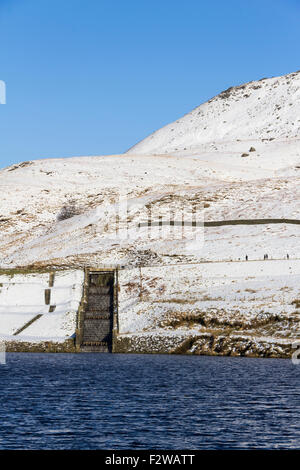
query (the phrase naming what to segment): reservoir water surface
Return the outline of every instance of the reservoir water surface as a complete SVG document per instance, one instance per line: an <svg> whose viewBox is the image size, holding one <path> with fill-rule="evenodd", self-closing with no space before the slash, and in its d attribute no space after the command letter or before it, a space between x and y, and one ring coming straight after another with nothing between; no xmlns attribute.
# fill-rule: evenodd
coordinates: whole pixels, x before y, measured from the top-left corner
<svg viewBox="0 0 300 470"><path fill-rule="evenodd" d="M143 355L87 354L6 354L7 364L0 366L0 449L218 449L300 449L300 366L293 365L291 360L167 355Z"/></svg>

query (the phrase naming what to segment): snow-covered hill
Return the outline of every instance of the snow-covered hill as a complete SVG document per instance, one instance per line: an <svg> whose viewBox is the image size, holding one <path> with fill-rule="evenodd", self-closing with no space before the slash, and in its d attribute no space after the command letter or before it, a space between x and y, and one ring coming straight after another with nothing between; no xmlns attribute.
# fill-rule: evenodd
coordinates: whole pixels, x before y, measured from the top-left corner
<svg viewBox="0 0 300 470"><path fill-rule="evenodd" d="M300 193L299 179L295 174L294 156L286 152L284 164L284 176L278 168L279 177L269 171L271 177L266 177L265 169L248 167L243 157L238 163L222 164L212 159L210 164L195 156L184 158L170 155L162 156L146 156L126 155L37 161L0 171L1 200L0 205L0 266L4 268L33 265L38 266L61 265L78 267L88 265L111 264L165 263L177 261L224 260L244 258L246 251L251 258L261 258L265 252L279 259L288 252L294 257L299 256L299 226L292 225L238 226L212 227L205 229L205 246L193 253L186 252L186 244L171 235L155 242L146 228L135 233L139 223L148 220L150 214L155 221L162 215L168 220L172 210L181 219L182 210L190 218L191 207L200 208L200 216L207 220L274 218L300 219L299 197ZM129 232L128 238L116 239L116 227L117 205L121 193L121 202L127 196L131 205L127 223ZM70 218L59 221L63 206L70 209Z"/></svg>
<svg viewBox="0 0 300 470"><path fill-rule="evenodd" d="M131 148L127 153L148 154L155 154L179 152L185 154L215 150L223 151L230 148L234 150L243 147L234 144L239 141L249 142L251 144L259 142L269 142L274 139L283 142L288 140L300 138L300 71L285 76L253 82L230 88L195 109L181 118L155 132Z"/></svg>
<svg viewBox="0 0 300 470"><path fill-rule="evenodd" d="M147 230L140 231L138 237L132 235L139 223L149 219L170 218L170 210L179 218L184 211L185 219L191 217L191 208L204 209L201 219L209 220L268 218L283 218L300 219L299 207L300 141L300 72L281 77L261 80L230 89L197 108L174 123L165 127L135 146L126 154L121 155L32 161L14 165L0 171L0 266L7 267L50 264L79 266L103 263L114 264L129 264L173 261L226 260L244 257L246 249L250 257L259 258L266 251L279 258L287 251L293 256L299 256L298 227L285 225L249 227L218 227L205 229L205 247L197 252L187 253L184 244L170 236L168 241L154 243ZM116 239L116 218L117 204L125 199L129 200L130 212L126 225L130 233L128 238ZM64 211L73 217L62 217Z"/></svg>
<svg viewBox="0 0 300 470"><path fill-rule="evenodd" d="M216 327L194 325L200 321L209 324L211 318L204 299L213 298L214 318L220 316L219 335L225 330L222 321L228 321L228 335L236 325L235 314L254 336L262 311L268 321L268 326L261 329L260 335L269 335L268 344L278 335L272 318L280 311L283 316L278 321L283 332L279 340L291 342L299 337L297 327L299 292L298 286L300 255L299 243L300 225L286 223L255 225L230 225L182 228L181 220L189 222L268 219L285 219L300 220L300 72L283 77L253 82L224 92L172 124L158 131L122 155L68 158L32 161L14 165L0 171L0 269L31 268L36 269L61 267L76 269L85 267L126 266L133 274L135 266L144 266L145 273L156 272L154 279L147 279L148 285L162 302L151 300L151 308L139 298L139 326L132 318L134 310L126 310L121 319L128 334L140 334L143 327L151 335L165 327L163 321L169 321L166 331L170 335L170 325L184 319L184 327L171 332L185 339L194 328L210 336ZM226 288L223 278L204 285L204 274L215 267L233 269L234 275L228 277L232 290ZM47 312L37 325L54 319L52 313ZM124 290L130 293L134 290L134 282L129 280ZM193 302L197 302L198 316L195 321L189 315L195 311ZM51 336L50 326L46 333L38 331L37 337ZM187 296L193 291L200 293L196 300ZM170 224L164 228L157 226L159 220ZM126 326L126 320L135 324L134 330ZM253 298L248 298L250 279ZM242 263L246 255L252 263ZM183 275L189 268L183 266L190 266L190 276ZM262 261L267 252L270 261ZM172 280L164 283L172 271ZM244 269L242 282L238 273ZM145 313L147 326L141 322ZM60 320L64 324L65 310ZM272 276L272 269L280 270ZM141 278L135 285L141 287ZM155 224L147 227L149 220Z"/></svg>

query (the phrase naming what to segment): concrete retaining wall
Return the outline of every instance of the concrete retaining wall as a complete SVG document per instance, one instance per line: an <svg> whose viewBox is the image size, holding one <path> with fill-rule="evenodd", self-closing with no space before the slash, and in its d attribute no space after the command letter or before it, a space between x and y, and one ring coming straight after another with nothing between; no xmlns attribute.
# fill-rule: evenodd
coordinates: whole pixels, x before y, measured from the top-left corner
<svg viewBox="0 0 300 470"><path fill-rule="evenodd" d="M17 343L30 344L63 343L75 335L78 309L82 298L84 275L83 271L77 270L73 271L69 270L52 273L40 273L36 272L26 273L20 273L0 274L0 336L8 343L15 343L17 348Z"/></svg>

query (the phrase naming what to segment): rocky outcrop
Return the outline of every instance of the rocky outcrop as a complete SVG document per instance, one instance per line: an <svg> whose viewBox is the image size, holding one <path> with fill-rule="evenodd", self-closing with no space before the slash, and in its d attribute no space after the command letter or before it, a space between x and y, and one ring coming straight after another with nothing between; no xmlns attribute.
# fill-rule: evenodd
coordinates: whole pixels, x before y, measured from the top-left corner
<svg viewBox="0 0 300 470"><path fill-rule="evenodd" d="M187 354L221 356L238 356L271 358L291 358L293 351L293 344L289 341L279 339L275 340L271 338L249 337L241 335L221 335L209 333L197 334L189 334L188 332L175 335L164 333L149 333L142 334L122 335L116 336L114 347L114 352L122 353L179 354Z"/></svg>

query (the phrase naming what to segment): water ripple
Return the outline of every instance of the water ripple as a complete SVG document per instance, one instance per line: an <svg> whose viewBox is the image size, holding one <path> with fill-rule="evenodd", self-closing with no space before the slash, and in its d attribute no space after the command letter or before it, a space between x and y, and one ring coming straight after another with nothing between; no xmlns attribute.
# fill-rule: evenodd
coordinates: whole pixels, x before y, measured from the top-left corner
<svg viewBox="0 0 300 470"><path fill-rule="evenodd" d="M186 356L88 354L8 354L7 366L0 366L0 449L197 449L243 449L250 448L285 449L300 448L299 422L300 418L300 369L287 360Z"/></svg>

